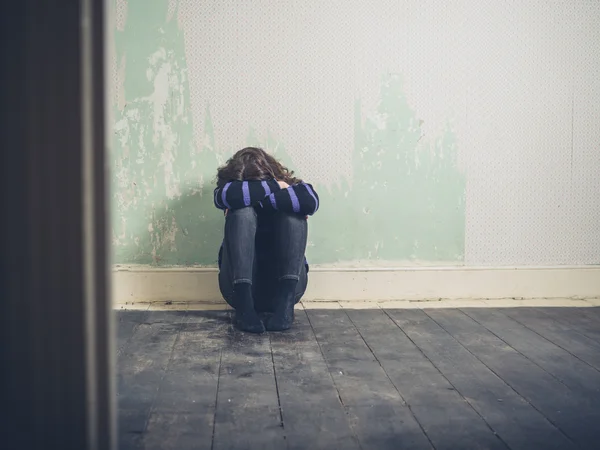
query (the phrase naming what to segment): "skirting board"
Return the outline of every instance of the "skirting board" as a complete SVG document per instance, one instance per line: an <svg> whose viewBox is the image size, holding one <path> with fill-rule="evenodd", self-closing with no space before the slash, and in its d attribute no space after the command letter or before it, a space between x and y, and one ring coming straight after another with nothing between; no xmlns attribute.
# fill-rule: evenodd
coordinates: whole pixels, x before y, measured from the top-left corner
<svg viewBox="0 0 600 450"><path fill-rule="evenodd" d="M309 287L303 299L307 301L366 301L464 299L543 298L585 298L600 297L600 266L583 266L571 267L557 266L553 267L528 267L502 268L480 267L473 268L463 267L372 268L358 269L316 268L309 273ZM217 270L208 268L157 268L145 266L120 266L115 267L112 280L113 302L117 304L169 301L212 302L218 303L222 302L217 279Z"/></svg>

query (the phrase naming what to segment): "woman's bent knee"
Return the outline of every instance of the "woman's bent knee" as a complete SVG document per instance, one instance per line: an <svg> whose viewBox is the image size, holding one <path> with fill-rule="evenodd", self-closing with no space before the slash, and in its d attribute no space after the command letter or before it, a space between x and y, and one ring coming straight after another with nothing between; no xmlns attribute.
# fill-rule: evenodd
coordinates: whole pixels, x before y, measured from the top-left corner
<svg viewBox="0 0 600 450"><path fill-rule="evenodd" d="M306 227L307 225L307 218L304 216L298 214L292 213L279 212L275 215L277 220L297 226Z"/></svg>
<svg viewBox="0 0 600 450"><path fill-rule="evenodd" d="M256 219L257 215L257 214L256 210L252 207L246 207L241 209L229 210L227 212L227 218L235 217L252 219Z"/></svg>

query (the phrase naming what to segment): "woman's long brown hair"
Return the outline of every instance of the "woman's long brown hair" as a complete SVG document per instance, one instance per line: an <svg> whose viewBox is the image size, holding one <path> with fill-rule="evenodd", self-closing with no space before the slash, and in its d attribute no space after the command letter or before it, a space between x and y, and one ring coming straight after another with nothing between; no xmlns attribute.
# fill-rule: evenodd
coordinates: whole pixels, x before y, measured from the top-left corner
<svg viewBox="0 0 600 450"><path fill-rule="evenodd" d="M225 165L219 168L217 174L217 186L221 187L228 182L233 181L268 180L274 179L285 182L290 185L298 184L302 181L294 176L294 172L285 167L272 156L260 148L252 147L247 147L238 151L227 161Z"/></svg>

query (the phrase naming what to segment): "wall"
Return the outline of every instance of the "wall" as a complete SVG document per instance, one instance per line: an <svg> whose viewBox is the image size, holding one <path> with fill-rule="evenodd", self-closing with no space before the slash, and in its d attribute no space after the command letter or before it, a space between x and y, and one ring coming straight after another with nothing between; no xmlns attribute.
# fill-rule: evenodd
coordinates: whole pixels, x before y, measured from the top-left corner
<svg viewBox="0 0 600 450"><path fill-rule="evenodd" d="M322 208L310 221L308 257L313 264L329 267L501 266L586 265L600 262L600 3L593 1L358 0L330 1L117 0L112 4L115 23L112 100L115 127L112 145L112 238L115 263L162 266L214 266L222 234L223 217L211 204L215 168L233 152L246 145L259 145L276 154L318 189Z"/></svg>

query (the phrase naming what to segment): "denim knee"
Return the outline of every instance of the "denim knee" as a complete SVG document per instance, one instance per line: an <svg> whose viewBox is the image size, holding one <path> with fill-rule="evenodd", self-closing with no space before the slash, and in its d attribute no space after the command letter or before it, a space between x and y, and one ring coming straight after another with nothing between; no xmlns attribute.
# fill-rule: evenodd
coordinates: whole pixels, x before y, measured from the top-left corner
<svg viewBox="0 0 600 450"><path fill-rule="evenodd" d="M244 208L232 210L228 210L227 214L227 218L236 217L245 220L257 220L257 214L256 210L252 207L246 207Z"/></svg>
<svg viewBox="0 0 600 450"><path fill-rule="evenodd" d="M298 214L281 212L277 212L275 215L276 220L286 223L287 226L298 227L304 228L307 227L307 221L306 217Z"/></svg>

